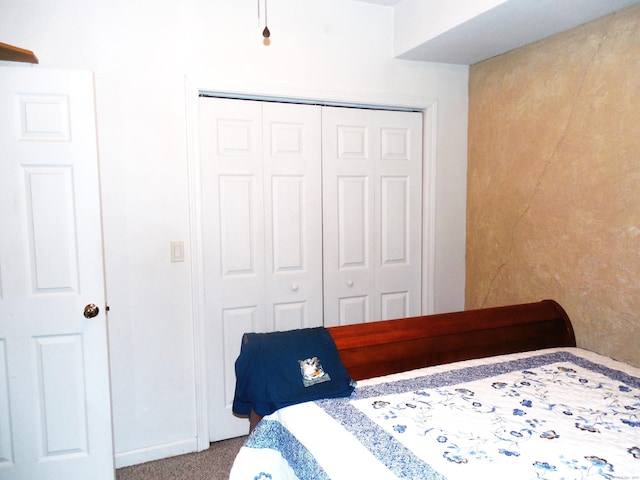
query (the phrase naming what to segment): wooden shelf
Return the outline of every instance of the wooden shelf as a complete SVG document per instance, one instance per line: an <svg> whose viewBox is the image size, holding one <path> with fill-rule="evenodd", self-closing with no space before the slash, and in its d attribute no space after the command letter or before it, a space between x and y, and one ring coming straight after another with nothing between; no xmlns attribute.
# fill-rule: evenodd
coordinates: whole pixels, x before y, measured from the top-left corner
<svg viewBox="0 0 640 480"><path fill-rule="evenodd" d="M31 63L37 64L39 62L37 58L32 51L24 49L19 48L11 45L0 42L0 60L9 61Z"/></svg>

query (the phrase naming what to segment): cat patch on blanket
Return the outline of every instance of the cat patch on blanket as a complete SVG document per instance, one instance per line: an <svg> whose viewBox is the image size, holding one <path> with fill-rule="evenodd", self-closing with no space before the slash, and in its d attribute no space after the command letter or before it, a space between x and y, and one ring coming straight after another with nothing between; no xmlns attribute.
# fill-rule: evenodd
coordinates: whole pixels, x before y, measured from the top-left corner
<svg viewBox="0 0 640 480"><path fill-rule="evenodd" d="M317 357L314 357L298 361L300 366L304 386L306 387L331 380L329 374L324 371L322 365Z"/></svg>

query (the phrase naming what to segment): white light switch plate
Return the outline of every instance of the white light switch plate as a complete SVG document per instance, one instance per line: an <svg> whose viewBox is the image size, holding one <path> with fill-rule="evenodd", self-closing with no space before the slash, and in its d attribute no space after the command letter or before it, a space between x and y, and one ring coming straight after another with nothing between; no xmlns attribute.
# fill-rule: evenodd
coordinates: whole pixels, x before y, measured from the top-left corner
<svg viewBox="0 0 640 480"><path fill-rule="evenodd" d="M184 241L171 241L171 262L184 262Z"/></svg>

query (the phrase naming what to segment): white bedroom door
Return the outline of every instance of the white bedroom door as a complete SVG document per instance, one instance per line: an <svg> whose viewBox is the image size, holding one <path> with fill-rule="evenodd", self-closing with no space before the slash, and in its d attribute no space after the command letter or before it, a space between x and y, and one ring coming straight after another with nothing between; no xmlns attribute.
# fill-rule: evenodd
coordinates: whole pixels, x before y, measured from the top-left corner
<svg viewBox="0 0 640 480"><path fill-rule="evenodd" d="M0 67L0 453L0 478L15 480L59 480L114 479L109 385L102 244L94 105L92 73L49 70L25 67Z"/></svg>
<svg viewBox="0 0 640 480"><path fill-rule="evenodd" d="M421 315L422 190L422 113L330 107L324 107L323 112L323 159L324 303L325 327Z"/></svg>
<svg viewBox="0 0 640 480"><path fill-rule="evenodd" d="M234 417L232 411L235 383L234 363L239 353L242 335L247 332L264 332L322 325L322 241L321 208L320 108L316 106L201 97L199 101L202 233L205 292L209 430L211 442L248 433L248 420Z"/></svg>

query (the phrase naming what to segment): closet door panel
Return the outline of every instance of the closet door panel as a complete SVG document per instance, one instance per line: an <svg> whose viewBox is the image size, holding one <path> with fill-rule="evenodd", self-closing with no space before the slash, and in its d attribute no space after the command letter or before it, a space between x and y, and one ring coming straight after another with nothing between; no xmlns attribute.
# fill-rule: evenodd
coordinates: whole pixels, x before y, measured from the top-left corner
<svg viewBox="0 0 640 480"><path fill-rule="evenodd" d="M419 315L421 284L422 121L420 113L324 107L323 112L323 166L325 325L329 326Z"/></svg>
<svg viewBox="0 0 640 480"><path fill-rule="evenodd" d="M201 160L203 191L203 230L205 262L207 313L218 322L222 322L224 312L228 309L244 308L253 305L261 305L262 314L255 316L255 327L263 331L266 327L264 317L264 277L266 266L263 240L265 228L263 211L264 181L260 172L262 168L261 113L260 105L253 102L234 102L229 99L202 99L201 118ZM223 345L236 351L238 346Z"/></svg>
<svg viewBox="0 0 640 480"><path fill-rule="evenodd" d="M304 224L303 219L304 212L303 195L304 191L303 176L273 176L271 186L272 198L271 202L272 214L272 237L271 241L273 245L273 266L274 274L288 272L299 271L304 268Z"/></svg>
<svg viewBox="0 0 640 480"><path fill-rule="evenodd" d="M246 433L246 420L233 417L232 404L235 386L234 363L240 351L241 340L243 332L267 330L267 313L264 281L266 268L264 238L265 226L263 210L264 182L262 171L262 150L261 107L259 103L224 99L202 98L199 105L200 121L201 197L203 252L204 266L205 328L208 351L207 360L209 412L209 425L211 440L229 438Z"/></svg>
<svg viewBox="0 0 640 480"><path fill-rule="evenodd" d="M369 111L364 110L330 107L325 107L322 112L323 118L323 156L322 160L323 178L324 291L325 326L343 325L375 320L374 297L375 290L374 251L374 221L375 161L372 155L375 151L374 137L369 123Z"/></svg>
<svg viewBox="0 0 640 480"><path fill-rule="evenodd" d="M407 177L382 177L381 182L381 216L380 221L381 265L401 264L406 265L409 260L408 256L410 247L409 214L410 207L408 195L409 187Z"/></svg>
<svg viewBox="0 0 640 480"><path fill-rule="evenodd" d="M285 331L300 328L308 323L309 314L307 310L308 306L308 302L296 302L292 303L273 304L274 331Z"/></svg>
<svg viewBox="0 0 640 480"><path fill-rule="evenodd" d="M347 325L367 322L366 321L370 317L370 297L367 295L362 295L358 296L344 296L338 299L340 325Z"/></svg>
<svg viewBox="0 0 640 480"><path fill-rule="evenodd" d="M264 168L265 190L265 227L266 271L267 322L270 329L277 330L321 326L323 317L322 292L322 256L321 123L320 106L300 105L264 102L263 108Z"/></svg>
<svg viewBox="0 0 640 480"><path fill-rule="evenodd" d="M222 352L224 357L223 361L225 366L234 366L237 358L240 352L240 340L244 333L257 330L258 319L261 313L256 305L248 305L248 306L226 309L222 311L222 320L221 331L224 343L229 347ZM235 376L232 370L227 369L224 373L224 388L219 391L224 394L224 407L221 411L226 411L227 406L232 404L235 391ZM220 426L219 423L214 424L217 430Z"/></svg>
<svg viewBox="0 0 640 480"><path fill-rule="evenodd" d="M376 172L379 187L376 217L376 231L380 233L376 238L376 291L378 319L391 319L419 315L421 310L422 196L422 117L420 113L413 112L379 111L376 118L379 135L380 154L377 160Z"/></svg>
<svg viewBox="0 0 640 480"><path fill-rule="evenodd" d="M409 292L404 292L393 292L383 293L381 296L381 301L382 317L388 319L404 318L410 315L409 297L410 298Z"/></svg>
<svg viewBox="0 0 640 480"><path fill-rule="evenodd" d="M341 160L368 160L369 142L369 130L367 125L358 125L338 124L333 134L337 136L337 157ZM360 112L356 112L352 117L360 117ZM357 122L357 118L352 118ZM325 109L326 112L331 109Z"/></svg>
<svg viewBox="0 0 640 480"><path fill-rule="evenodd" d="M245 332L264 332L322 325L322 228L320 107L240 100L204 98L200 101L200 128L202 199L202 226L205 280L208 380L210 441L247 434L248 420L234 417L231 409L235 384L234 363L239 354L242 336Z"/></svg>
<svg viewBox="0 0 640 480"><path fill-rule="evenodd" d="M269 292L268 301L272 306L272 329L278 331L303 328L311 322L308 310L308 304L318 300L314 298L304 300L302 296L314 288L306 284L305 263L305 247L306 233L304 229L304 213L303 177L283 176L273 176L271 185L272 197L271 205L272 213L271 237L272 253L272 284L266 287ZM320 297L321 291L315 291L316 296ZM302 285L303 291L298 294ZM319 318L321 312L316 312Z"/></svg>
<svg viewBox="0 0 640 480"><path fill-rule="evenodd" d="M242 176L238 175L220 175L219 180L220 204L220 250L222 277L229 279L236 275L256 275L257 242L255 232L255 211L256 177L249 175Z"/></svg>
<svg viewBox="0 0 640 480"><path fill-rule="evenodd" d="M338 262L340 270L351 269L366 269L369 262L369 235L370 225L368 213L368 188L367 177L358 177L340 176L338 180L338 208L337 212L338 234Z"/></svg>
<svg viewBox="0 0 640 480"><path fill-rule="evenodd" d="M404 279L401 272L406 273L411 261L410 255L411 245L410 214L409 178L401 176L385 176L380 179L380 193L379 246L378 265L376 271L376 285L379 297L380 307L380 319L404 318L411 315L412 310L410 300L415 289L415 285L410 284L412 279Z"/></svg>
<svg viewBox="0 0 640 480"><path fill-rule="evenodd" d="M338 312L338 324L343 325L365 322L372 318L371 311L373 280L371 265L371 203L369 183L371 178L365 176L339 176L338 180L337 239L337 269L334 276L336 282L325 282L325 299L336 307ZM329 322L334 318L328 318Z"/></svg>

